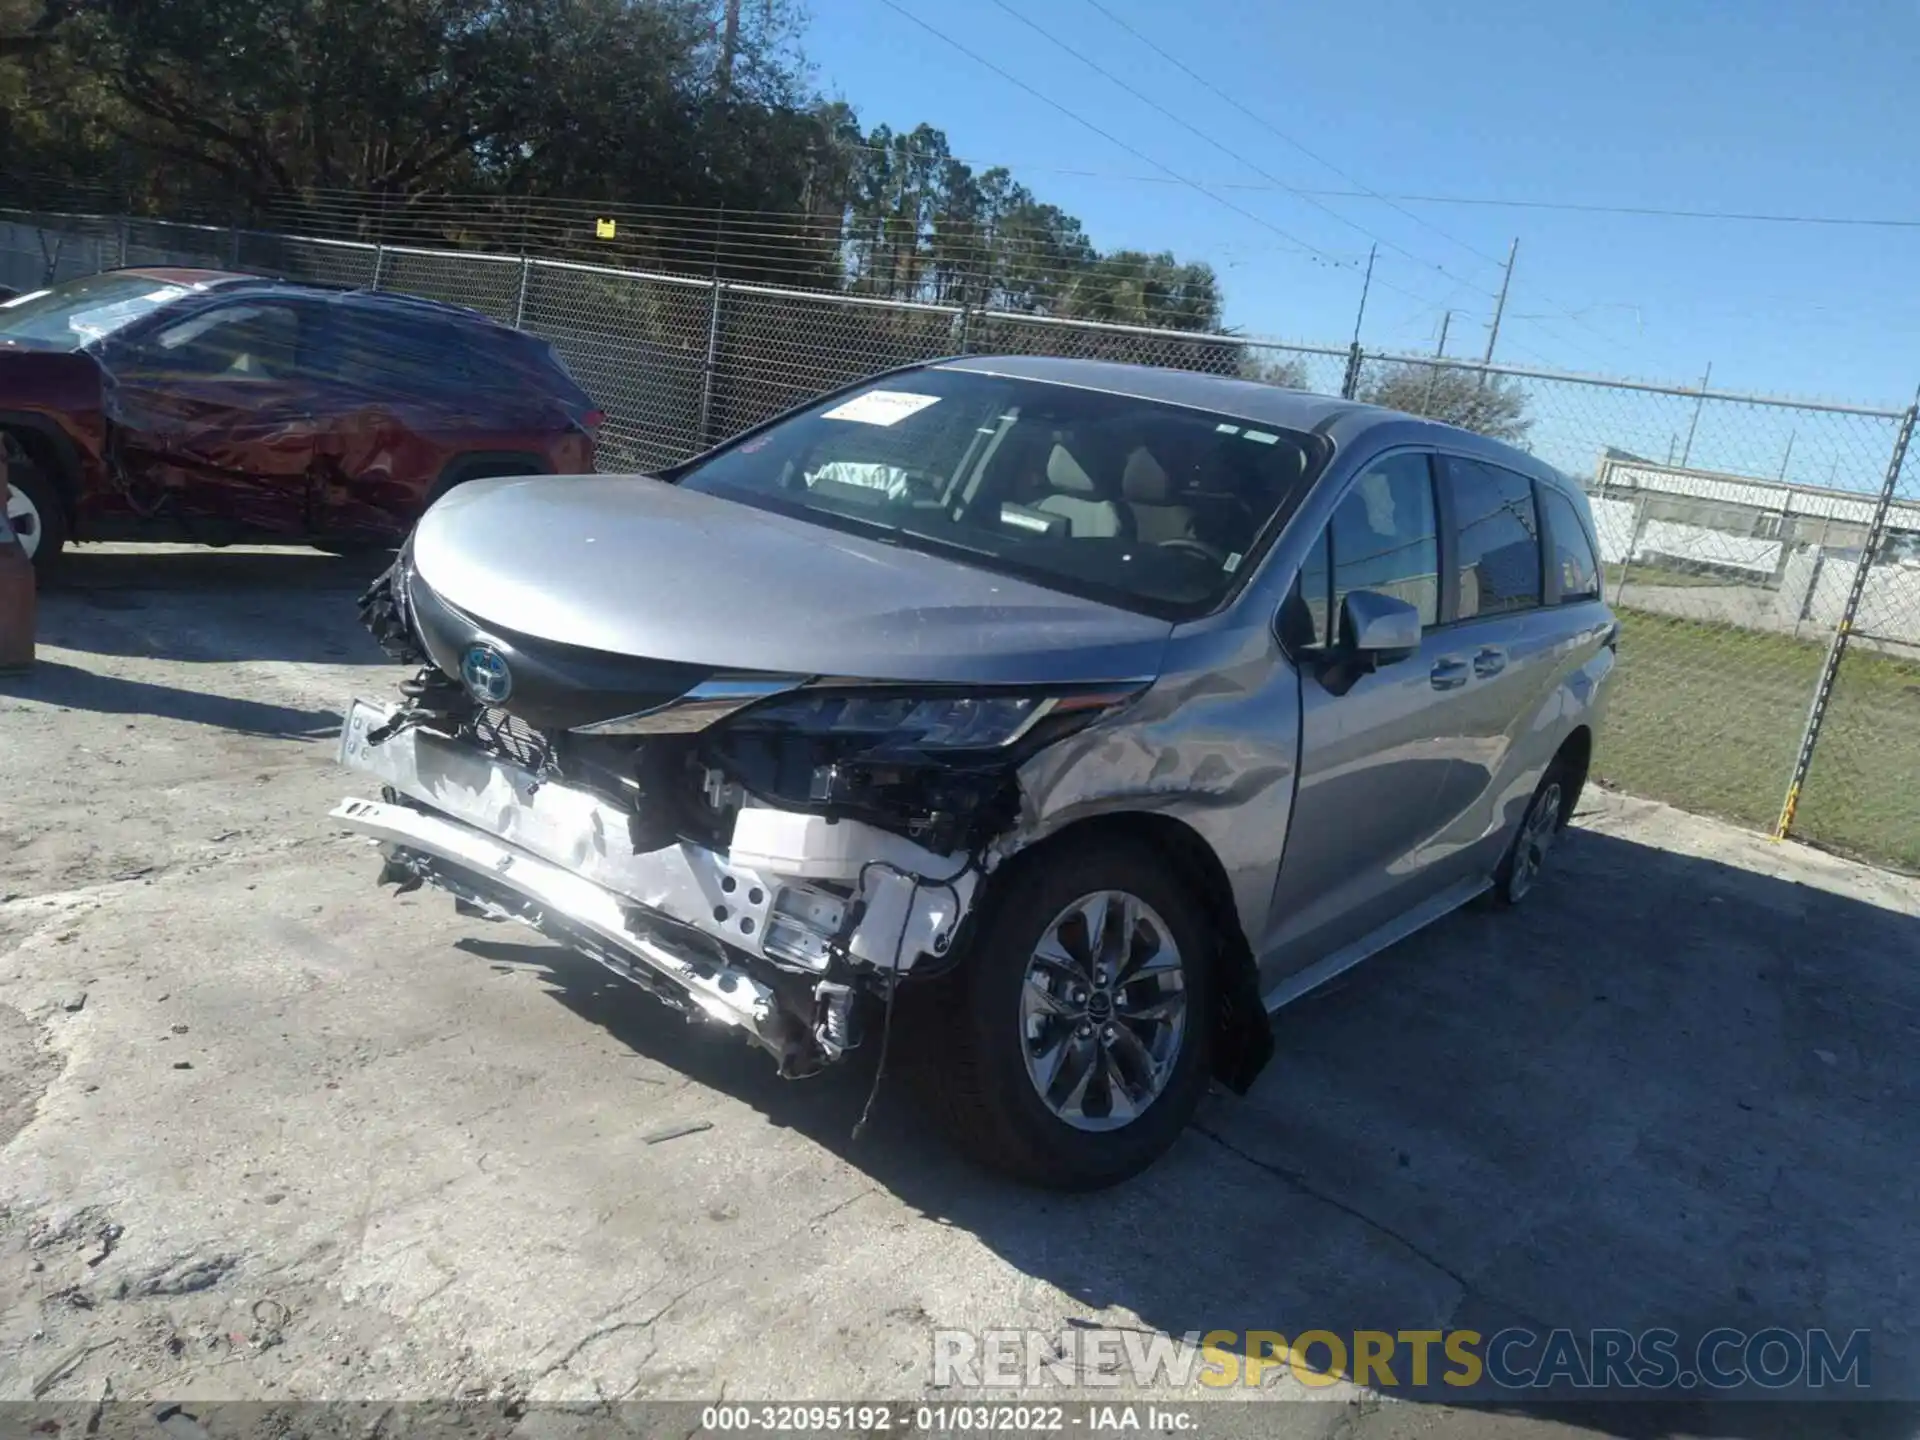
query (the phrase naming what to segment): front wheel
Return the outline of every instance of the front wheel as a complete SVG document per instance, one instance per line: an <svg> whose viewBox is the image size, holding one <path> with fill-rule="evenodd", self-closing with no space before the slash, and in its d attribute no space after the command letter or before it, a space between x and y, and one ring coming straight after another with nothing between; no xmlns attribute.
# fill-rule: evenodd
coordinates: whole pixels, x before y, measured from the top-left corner
<svg viewBox="0 0 1920 1440"><path fill-rule="evenodd" d="M971 953L941 983L949 988L937 1006L932 1095L960 1146L981 1162L1026 1182L1079 1191L1112 1185L1144 1169L1169 1148L1189 1120L1206 1088L1212 1013L1213 945L1196 906L1167 865L1146 847L1117 839L1047 850L1018 861L991 901Z"/></svg>

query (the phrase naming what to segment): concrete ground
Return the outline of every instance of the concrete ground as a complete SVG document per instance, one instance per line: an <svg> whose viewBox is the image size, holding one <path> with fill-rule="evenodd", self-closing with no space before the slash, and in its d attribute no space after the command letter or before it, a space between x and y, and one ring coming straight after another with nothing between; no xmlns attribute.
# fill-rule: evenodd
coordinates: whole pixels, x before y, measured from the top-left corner
<svg viewBox="0 0 1920 1440"><path fill-rule="evenodd" d="M1033 1194L971 1170L928 1133L906 1088L883 1088L873 1129L850 1140L871 1068L788 1084L741 1041L693 1030L620 981L526 931L460 920L442 895L376 890L374 854L326 819L348 782L331 761L336 714L349 693L386 694L398 677L357 626L351 599L366 570L308 552L84 551L43 604L41 665L0 693L0 1398L395 1399L437 1397L912 1397L927 1393L932 1330L1097 1325L1138 1331L1705 1326L1870 1329L1875 1392L1919 1396L1920 884L1617 795L1590 795L1541 889L1520 913L1462 912L1279 1017L1276 1060L1248 1098L1215 1095L1169 1158L1128 1187L1083 1198ZM1814 1424L1620 1405L1549 1418L1380 1401L1343 1385L1262 1412L1258 1433L1377 1436L1839 1433L1836 1409ZM1909 1418L1848 1414L1850 1434L1910 1433Z"/></svg>

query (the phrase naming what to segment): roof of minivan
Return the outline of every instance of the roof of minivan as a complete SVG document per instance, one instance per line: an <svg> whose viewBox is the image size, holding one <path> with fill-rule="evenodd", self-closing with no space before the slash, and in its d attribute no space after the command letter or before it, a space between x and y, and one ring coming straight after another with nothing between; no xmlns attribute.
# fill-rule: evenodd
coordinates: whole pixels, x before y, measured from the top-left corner
<svg viewBox="0 0 1920 1440"><path fill-rule="evenodd" d="M987 355L938 361L937 368L971 371L1073 386L1204 409L1297 430L1310 431L1330 418L1373 408L1338 399L1257 382L1187 370L1104 361L1041 356Z"/></svg>
<svg viewBox="0 0 1920 1440"><path fill-rule="evenodd" d="M1380 407L1244 379L1185 370L1108 361L1039 356L983 355L934 362L932 368L960 370L1074 386L1141 399L1185 406L1296 431L1324 433L1343 443L1378 426L1392 426L1396 441L1454 444L1541 474L1559 475L1553 468L1506 443L1438 421Z"/></svg>

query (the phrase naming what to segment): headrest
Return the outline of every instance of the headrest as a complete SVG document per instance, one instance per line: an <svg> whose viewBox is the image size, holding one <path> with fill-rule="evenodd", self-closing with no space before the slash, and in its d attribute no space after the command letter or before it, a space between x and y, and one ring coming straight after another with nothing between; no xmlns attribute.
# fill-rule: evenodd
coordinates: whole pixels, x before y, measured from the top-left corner
<svg viewBox="0 0 1920 1440"><path fill-rule="evenodd" d="M1153 455L1143 447L1137 447L1129 455L1122 474L1122 488L1125 499L1131 503L1152 504L1166 504L1171 488L1170 477Z"/></svg>
<svg viewBox="0 0 1920 1440"><path fill-rule="evenodd" d="M1053 447L1046 466L1047 479L1055 491L1085 493L1095 493L1096 485L1076 460L1062 445L1056 443Z"/></svg>

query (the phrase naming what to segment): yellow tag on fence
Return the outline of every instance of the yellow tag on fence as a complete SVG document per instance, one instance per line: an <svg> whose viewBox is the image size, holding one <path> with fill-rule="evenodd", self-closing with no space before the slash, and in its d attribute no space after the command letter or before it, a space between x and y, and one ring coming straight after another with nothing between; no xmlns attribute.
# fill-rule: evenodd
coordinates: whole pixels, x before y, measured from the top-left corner
<svg viewBox="0 0 1920 1440"><path fill-rule="evenodd" d="M595 227L596 238L604 240L616 238L617 229L616 221L611 218L596 218Z"/></svg>

